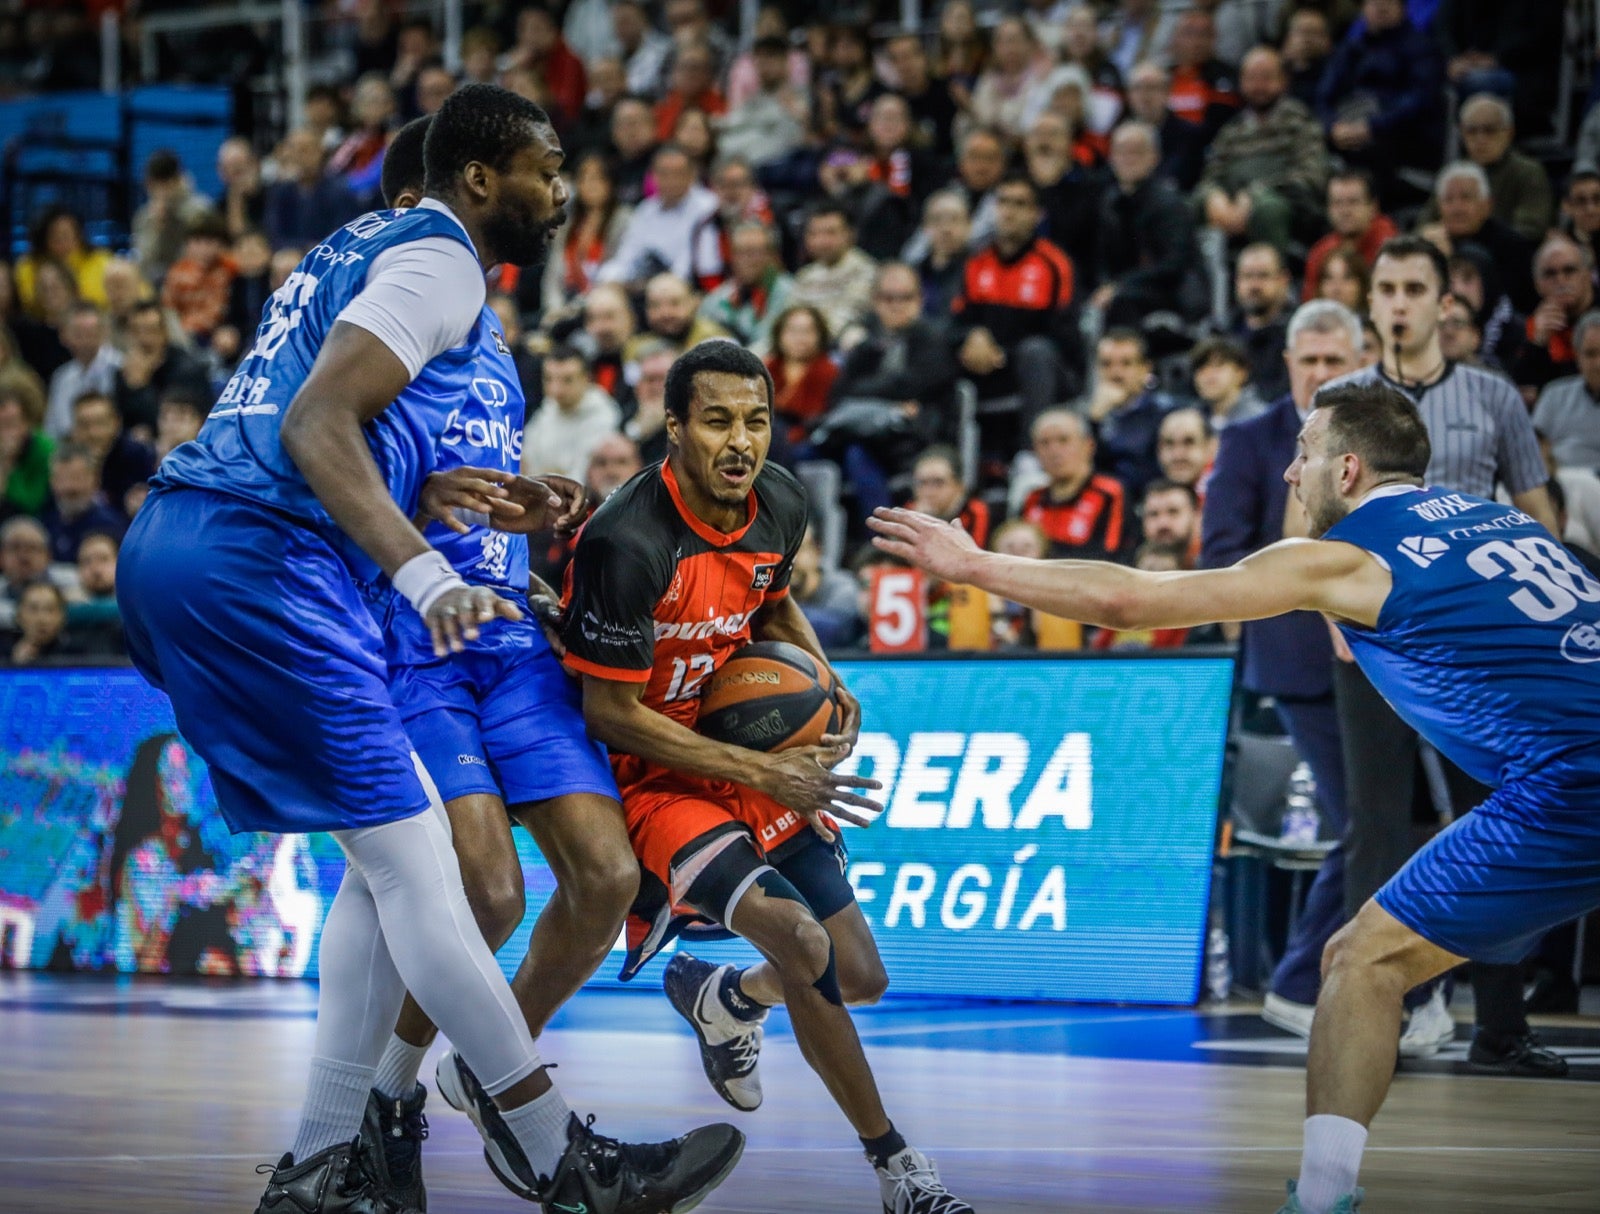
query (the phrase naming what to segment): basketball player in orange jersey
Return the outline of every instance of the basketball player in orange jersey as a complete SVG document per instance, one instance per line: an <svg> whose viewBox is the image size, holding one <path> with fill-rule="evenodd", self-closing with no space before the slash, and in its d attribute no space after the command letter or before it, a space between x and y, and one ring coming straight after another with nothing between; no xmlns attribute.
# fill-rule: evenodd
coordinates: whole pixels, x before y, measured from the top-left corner
<svg viewBox="0 0 1600 1214"><path fill-rule="evenodd" d="M971 1214L972 1207L946 1192L932 1163L893 1129L845 1004L875 1002L888 983L875 943L844 873L844 857L830 813L861 826L881 807L855 790L877 788L877 782L830 770L852 749L860 724L860 706L840 685L841 731L817 744L768 753L744 749L695 733L700 691L725 658L753 638L794 643L827 667L817 637L788 594L789 572L808 520L804 490L786 470L765 464L772 428L773 382L758 357L729 341L696 345L673 364L665 387L669 457L618 488L581 531L564 590L561 632L567 666L583 678L583 710L590 733L609 747L633 847L643 869L627 971L629 977L694 916L750 940L766 959L742 971L677 953L664 975L668 997L699 1035L707 1077L730 1105L752 1111L762 1100L756 1067L766 1009L787 1004L799 1046L855 1129L878 1175L885 1214Z"/></svg>

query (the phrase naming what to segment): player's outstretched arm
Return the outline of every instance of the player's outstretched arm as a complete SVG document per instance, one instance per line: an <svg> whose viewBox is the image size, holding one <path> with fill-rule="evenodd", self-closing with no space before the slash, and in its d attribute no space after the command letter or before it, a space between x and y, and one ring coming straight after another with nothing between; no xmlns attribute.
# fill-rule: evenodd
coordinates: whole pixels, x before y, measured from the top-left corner
<svg viewBox="0 0 1600 1214"><path fill-rule="evenodd" d="M1390 586L1390 576L1368 554L1350 544L1287 539L1222 570L1157 574L1099 561L1042 561L983 552L958 525L906 510L881 508L869 522L877 548L902 558L947 581L971 585L1056 616L1117 630L1179 627L1262 619L1301 609L1315 610L1368 626L1374 625Z"/></svg>
<svg viewBox="0 0 1600 1214"><path fill-rule="evenodd" d="M882 806L857 791L882 788L879 781L830 770L848 754L848 747L799 747L772 753L753 751L705 737L642 703L644 684L584 674L583 705L586 725L592 737L614 750L632 754L654 764L714 780L735 782L765 793L801 815L828 842L834 837L821 816L827 813L860 826L868 826Z"/></svg>

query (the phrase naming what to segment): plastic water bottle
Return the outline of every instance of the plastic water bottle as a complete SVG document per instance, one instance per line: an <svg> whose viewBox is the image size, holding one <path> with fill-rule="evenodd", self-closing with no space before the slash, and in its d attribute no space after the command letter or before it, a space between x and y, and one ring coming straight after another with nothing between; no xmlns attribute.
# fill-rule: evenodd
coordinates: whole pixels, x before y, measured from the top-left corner
<svg viewBox="0 0 1600 1214"><path fill-rule="evenodd" d="M1290 776L1285 813L1281 825L1280 843L1287 847L1314 847L1318 841L1321 823L1316 800L1316 783L1307 763L1301 761Z"/></svg>
<svg viewBox="0 0 1600 1214"><path fill-rule="evenodd" d="M1214 921L1208 929L1204 970L1205 988L1208 999L1215 1002L1225 1002L1230 995L1233 974L1231 965L1229 936L1219 921Z"/></svg>

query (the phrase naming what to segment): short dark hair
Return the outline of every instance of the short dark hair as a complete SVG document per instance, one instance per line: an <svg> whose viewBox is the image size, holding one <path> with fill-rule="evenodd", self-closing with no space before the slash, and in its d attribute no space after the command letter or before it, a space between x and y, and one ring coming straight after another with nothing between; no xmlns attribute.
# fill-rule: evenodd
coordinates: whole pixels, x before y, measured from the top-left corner
<svg viewBox="0 0 1600 1214"><path fill-rule="evenodd" d="M1438 292L1441 296L1449 290L1450 282L1449 262L1445 254L1429 240L1417 235L1401 235L1389 239L1381 246L1373 263L1374 269L1379 261L1385 258L1398 259L1421 257L1429 261L1434 269L1439 287Z"/></svg>
<svg viewBox="0 0 1600 1214"><path fill-rule="evenodd" d="M1136 346L1143 361L1149 362L1150 358L1147 340L1139 330L1128 327L1113 327L1106 330L1101 336L1097 345L1106 343L1129 344Z"/></svg>
<svg viewBox="0 0 1600 1214"><path fill-rule="evenodd" d="M109 391L87 390L78 394L71 402L71 411L75 414L80 406L87 402L103 402L115 409L115 399Z"/></svg>
<svg viewBox="0 0 1600 1214"><path fill-rule="evenodd" d="M588 363L583 354L576 346L566 342L554 344L544 356L544 362L567 362L576 361L583 364L586 374L589 368Z"/></svg>
<svg viewBox="0 0 1600 1214"><path fill-rule="evenodd" d="M185 237L191 239L209 239L225 244L230 243L231 235L226 220L218 213L209 209L196 214L188 223L185 230Z"/></svg>
<svg viewBox="0 0 1600 1214"><path fill-rule="evenodd" d="M407 123L396 133L385 151L381 169L380 188L385 206L393 207L397 198L408 190L420 193L425 184L426 174L424 155L425 139L433 121L433 115L424 115Z"/></svg>
<svg viewBox="0 0 1600 1214"><path fill-rule="evenodd" d="M477 161L503 172L514 155L529 143L536 128L552 126L545 109L507 89L488 84L469 84L452 92L435 115L424 142L425 182L428 193L448 193L467 164Z"/></svg>
<svg viewBox="0 0 1600 1214"><path fill-rule="evenodd" d="M1314 409L1328 411L1327 440L1331 451L1356 454L1368 471L1378 474L1400 474L1419 481L1424 479L1432 454L1429 435L1416 406L1406 395L1380 381L1338 384L1319 390L1313 401Z"/></svg>
<svg viewBox="0 0 1600 1214"><path fill-rule="evenodd" d="M694 346L677 358L668 372L664 403L666 412L682 421L688 418L694 393L694 383L697 376L708 373L736 375L745 378L759 379L765 384L768 407L772 406L775 393L772 375L762 360L748 349L728 339L711 339Z"/></svg>
<svg viewBox="0 0 1600 1214"><path fill-rule="evenodd" d="M848 228L853 230L854 224L850 211L841 203L832 199L823 199L812 203L806 210L804 220L806 226L818 218L833 216L840 218Z"/></svg>
<svg viewBox="0 0 1600 1214"><path fill-rule="evenodd" d="M961 458L956 448L948 444L933 444L921 451L915 458L912 464L913 470L925 462L940 461L947 464L958 481L962 480Z"/></svg>
<svg viewBox="0 0 1600 1214"><path fill-rule="evenodd" d="M1329 184L1336 182L1358 182L1363 185L1369 200L1377 199L1377 191L1375 178L1369 170L1353 167L1347 167L1333 171L1329 177Z"/></svg>
<svg viewBox="0 0 1600 1214"><path fill-rule="evenodd" d="M787 41L780 37L769 35L756 38L752 45L752 53L761 54L787 56L789 49Z"/></svg>
<svg viewBox="0 0 1600 1214"><path fill-rule="evenodd" d="M203 421L208 414L210 406L190 391L180 386L163 391L158 398L158 409L172 406L186 411Z"/></svg>
<svg viewBox="0 0 1600 1214"><path fill-rule="evenodd" d="M181 175L182 169L181 163L176 153L170 149L163 148L152 152L145 162L144 176L148 180L165 182L175 180Z"/></svg>
<svg viewBox="0 0 1600 1214"><path fill-rule="evenodd" d="M98 539L108 541L112 546L114 554L120 552L121 541L115 532L102 528L95 528L84 533L80 538L75 556L81 556L82 550L90 541Z"/></svg>
<svg viewBox="0 0 1600 1214"><path fill-rule="evenodd" d="M1143 492L1141 503L1146 502L1156 494L1168 492L1178 492L1187 497L1191 506L1198 510L1200 505L1198 494L1194 486L1178 482L1165 478L1158 478L1148 483Z"/></svg>
<svg viewBox="0 0 1600 1214"><path fill-rule="evenodd" d="M1031 195L1035 207L1040 206L1040 192L1037 183L1025 173L1013 170L1006 173L993 189L997 198L1000 190L1012 187L1025 187Z"/></svg>
<svg viewBox="0 0 1600 1214"><path fill-rule="evenodd" d="M1588 166L1583 166L1573 170L1565 181L1564 192L1570 192L1572 187L1582 182L1591 181L1600 182L1600 167Z"/></svg>
<svg viewBox="0 0 1600 1214"><path fill-rule="evenodd" d="M1248 357L1240 343L1229 337L1218 335L1205 338L1196 343L1189 352L1190 371L1196 371L1213 361L1223 361L1231 363L1247 371L1251 369Z"/></svg>
<svg viewBox="0 0 1600 1214"><path fill-rule="evenodd" d="M96 468L96 459L87 447L69 440L58 443L50 459L50 466L53 468L61 464L72 462L82 462L92 469Z"/></svg>

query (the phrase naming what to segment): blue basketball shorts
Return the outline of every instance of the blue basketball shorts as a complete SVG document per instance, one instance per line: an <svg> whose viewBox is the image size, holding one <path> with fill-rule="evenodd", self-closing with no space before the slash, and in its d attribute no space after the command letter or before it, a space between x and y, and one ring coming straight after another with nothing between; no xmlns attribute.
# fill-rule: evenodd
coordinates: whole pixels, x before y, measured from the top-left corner
<svg viewBox="0 0 1600 1214"><path fill-rule="evenodd" d="M1503 964L1521 962L1544 932L1600 907L1600 779L1591 794L1570 793L1572 804L1529 807L1530 793L1498 789L1483 805L1455 821L1423 848L1375 896L1382 909L1435 945L1472 960Z"/></svg>
<svg viewBox="0 0 1600 1214"><path fill-rule="evenodd" d="M413 816L430 806L405 731L387 691L383 640L343 560L319 533L266 507L206 490L181 488L153 492L132 523L119 555L117 593L130 655L140 672L171 699L179 731L208 765L221 812L233 831L300 833L369 827Z"/></svg>
<svg viewBox="0 0 1600 1214"><path fill-rule="evenodd" d="M509 807L580 793L593 793L617 799L617 789L605 748L588 736L583 719L580 685L566 674L551 650L541 642L531 647L505 646L468 652L421 665L396 667L390 674L390 693L419 756L446 802L474 793L499 795Z"/></svg>

